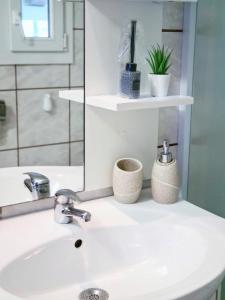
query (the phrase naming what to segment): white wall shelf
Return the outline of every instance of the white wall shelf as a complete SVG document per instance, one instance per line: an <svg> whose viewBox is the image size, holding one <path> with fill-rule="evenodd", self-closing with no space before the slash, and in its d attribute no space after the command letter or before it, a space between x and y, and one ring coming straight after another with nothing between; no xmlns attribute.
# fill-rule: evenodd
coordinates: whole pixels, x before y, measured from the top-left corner
<svg viewBox="0 0 225 300"><path fill-rule="evenodd" d="M77 102L82 103L84 103L84 89L78 88L80 89L66 90L59 91L59 97L64 99Z"/></svg>
<svg viewBox="0 0 225 300"><path fill-rule="evenodd" d="M87 97L86 102L88 105L104 109L115 111L141 110L142 109L151 109L164 107L168 107L182 105L189 105L193 104L193 98L188 96L178 96L156 97L142 97L138 99L129 99L123 98L119 96L109 95L104 95L102 96L97 96Z"/></svg>
<svg viewBox="0 0 225 300"><path fill-rule="evenodd" d="M194 103L193 97L187 96L181 96L179 95L163 97L152 97L144 96L138 99L131 99L123 98L119 96L115 95L101 95L99 96L94 96L86 97L86 103L87 105L95 107L113 111L124 111L135 110L150 109L183 105L190 105ZM84 98L83 91L81 88L76 90L60 91L59 96L65 99L77 102L82 103Z"/></svg>
<svg viewBox="0 0 225 300"><path fill-rule="evenodd" d="M121 1L136 2L179 2L188 3L193 2L195 3L199 1L197 0L118 0L116 1ZM107 1L112 1L110 0L109 0Z"/></svg>

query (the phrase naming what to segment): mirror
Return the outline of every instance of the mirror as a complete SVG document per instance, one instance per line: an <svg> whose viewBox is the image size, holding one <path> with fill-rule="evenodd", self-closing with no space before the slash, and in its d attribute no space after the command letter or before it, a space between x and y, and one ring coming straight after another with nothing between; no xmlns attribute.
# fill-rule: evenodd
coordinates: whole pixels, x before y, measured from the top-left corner
<svg viewBox="0 0 225 300"><path fill-rule="evenodd" d="M0 3L0 25L4 28L12 29L12 35L0 33L3 41L0 46L0 187L0 207L23 202L34 201L35 196L29 189L30 176L23 173L31 172L40 173L49 179L50 185L50 197L59 189L66 188L82 192L84 183L84 111L83 104L59 97L60 92L72 89L83 89L84 70L83 57L84 30L83 21L83 2L50 0L7 0ZM22 25L24 37L20 39L16 33ZM33 43L32 39L43 42L49 39L50 43L45 44ZM29 39L27 43L21 45L25 39ZM25 179L27 184L23 184Z"/></svg>

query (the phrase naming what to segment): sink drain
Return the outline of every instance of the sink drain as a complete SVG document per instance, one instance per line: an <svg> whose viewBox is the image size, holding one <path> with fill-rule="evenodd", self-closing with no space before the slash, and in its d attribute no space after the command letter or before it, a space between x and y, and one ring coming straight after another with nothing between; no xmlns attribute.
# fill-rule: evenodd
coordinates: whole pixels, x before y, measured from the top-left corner
<svg viewBox="0 0 225 300"><path fill-rule="evenodd" d="M101 289L95 288L91 288L86 290L85 290L81 292L79 296L79 300L108 300L109 298L109 294L105 291Z"/></svg>

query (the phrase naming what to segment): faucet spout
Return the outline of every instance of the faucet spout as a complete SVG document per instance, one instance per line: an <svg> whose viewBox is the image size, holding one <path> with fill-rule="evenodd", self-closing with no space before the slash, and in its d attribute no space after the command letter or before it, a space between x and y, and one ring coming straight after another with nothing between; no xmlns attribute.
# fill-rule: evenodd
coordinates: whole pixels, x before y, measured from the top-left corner
<svg viewBox="0 0 225 300"><path fill-rule="evenodd" d="M57 191L55 195L55 208L54 212L55 220L58 223L63 224L67 224L73 221L73 216L78 217L82 219L86 222L89 222L91 219L91 214L87 211L75 208L74 206L74 202L79 200L78 194L73 191L68 189L63 189L58 191Z"/></svg>
<svg viewBox="0 0 225 300"><path fill-rule="evenodd" d="M91 219L91 214L87 211L82 210L71 207L67 207L69 208L65 208L62 212L64 215L69 216L74 216L78 217L82 219L86 222L89 222Z"/></svg>
<svg viewBox="0 0 225 300"><path fill-rule="evenodd" d="M48 198L50 195L50 184L49 179L45 176L41 174L34 172L28 172L23 174L30 176L24 180L24 184L32 194L33 200L37 200L45 198Z"/></svg>
<svg viewBox="0 0 225 300"><path fill-rule="evenodd" d="M26 179L24 180L24 184L28 189L32 194L32 187L30 179Z"/></svg>

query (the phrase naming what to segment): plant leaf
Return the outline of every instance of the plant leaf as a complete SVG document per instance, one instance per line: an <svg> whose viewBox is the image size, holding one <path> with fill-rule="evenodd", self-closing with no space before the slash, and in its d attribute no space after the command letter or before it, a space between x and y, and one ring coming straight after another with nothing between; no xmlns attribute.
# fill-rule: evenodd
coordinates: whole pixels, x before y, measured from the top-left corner
<svg viewBox="0 0 225 300"><path fill-rule="evenodd" d="M151 48L151 50L147 50L148 54L148 56L146 59L151 69L154 74L166 74L168 70L171 66L170 60L171 56L173 50L170 51L168 47L167 49L163 44L161 48L159 44L158 43L155 47L154 44Z"/></svg>

